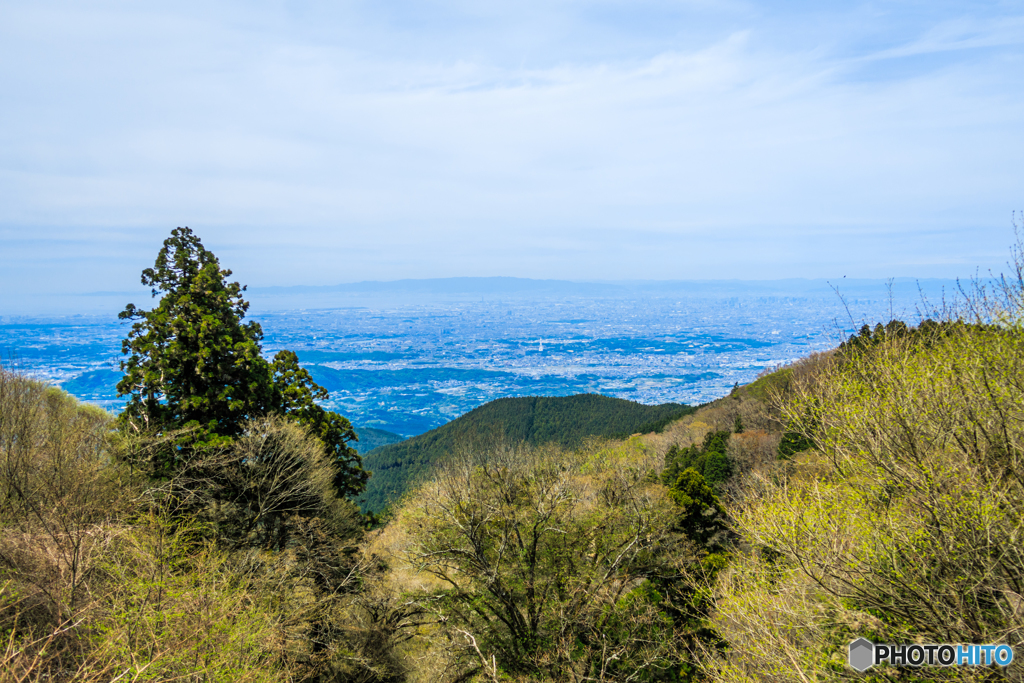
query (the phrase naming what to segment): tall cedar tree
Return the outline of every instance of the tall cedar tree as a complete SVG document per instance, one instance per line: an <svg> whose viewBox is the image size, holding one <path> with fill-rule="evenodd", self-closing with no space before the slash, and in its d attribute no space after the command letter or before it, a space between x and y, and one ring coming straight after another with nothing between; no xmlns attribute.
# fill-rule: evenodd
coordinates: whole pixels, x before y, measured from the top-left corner
<svg viewBox="0 0 1024 683"><path fill-rule="evenodd" d="M357 439L349 420L314 403L329 397L327 391L315 383L292 351L280 351L270 363L261 356L262 329L257 322L242 323L249 304L241 297L246 288L226 279L232 271L220 269L218 260L188 227L174 229L157 256L155 267L144 269L141 280L160 301L153 310L145 311L130 303L118 318L135 322L122 344L122 353L130 357L120 363L125 376L117 385L118 395L128 397L121 423L137 431L155 432L190 427L199 435L192 443L201 446L223 445L240 435L246 419L271 414L283 414L305 426L322 441L338 467L334 482L340 496L351 496L363 492L368 475L357 452L347 444Z"/></svg>

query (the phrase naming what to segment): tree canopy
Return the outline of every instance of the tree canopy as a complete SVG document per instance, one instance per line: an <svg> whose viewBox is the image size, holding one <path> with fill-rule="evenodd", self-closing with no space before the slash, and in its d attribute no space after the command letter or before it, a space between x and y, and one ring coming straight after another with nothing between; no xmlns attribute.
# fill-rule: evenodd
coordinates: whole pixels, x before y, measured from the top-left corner
<svg viewBox="0 0 1024 683"><path fill-rule="evenodd" d="M471 443L478 445L493 442L496 437L512 443L523 442L531 444L555 443L565 448L578 448L590 437L622 437L634 433L659 432L670 422L694 411L694 407L673 403L650 406L631 401L594 394L579 394L565 397L506 397L489 402L436 429L401 442L385 445L367 454L367 462L374 472L374 478L367 487L363 505L365 510L377 512L399 499L413 485L453 452Z"/></svg>
<svg viewBox="0 0 1024 683"><path fill-rule="evenodd" d="M124 378L117 385L118 394L129 399L120 421L130 431L151 433L186 428L192 433L192 443L201 447L222 444L240 436L247 420L277 413L309 428L337 464L335 484L339 494L350 496L363 491L368 476L356 451L347 444L357 438L347 418L326 410L315 402L329 397L327 391L315 383L292 351L280 351L270 362L262 356L262 330L258 322L243 322L249 305L242 295L246 287L227 280L232 271L222 269L217 258L188 227L174 229L158 254L154 267L143 270L141 280L159 300L153 310L143 310L130 303L118 318L134 322L122 345Z"/></svg>

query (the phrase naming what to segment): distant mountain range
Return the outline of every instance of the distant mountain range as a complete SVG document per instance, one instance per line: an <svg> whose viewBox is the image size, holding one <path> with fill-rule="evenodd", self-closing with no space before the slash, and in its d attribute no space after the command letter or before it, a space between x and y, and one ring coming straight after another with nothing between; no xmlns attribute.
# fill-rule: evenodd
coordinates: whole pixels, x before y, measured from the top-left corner
<svg viewBox="0 0 1024 683"><path fill-rule="evenodd" d="M389 304L414 300L450 301L464 299L541 299L565 297L614 298L677 296L686 297L834 297L834 284L844 296L880 299L888 296L885 279L857 279L840 276L834 279L724 280L704 280L574 281L509 277L459 277L386 281L367 281L320 286L251 286L245 295L254 305L253 312L265 311ZM151 299L148 289L134 288L120 291L25 293L0 304L0 323L9 317L39 320L52 316L111 316L122 310L128 302L147 307ZM921 279L899 277L891 280L895 299L918 300L918 286L931 298L939 298L958 287L954 279Z"/></svg>
<svg viewBox="0 0 1024 683"><path fill-rule="evenodd" d="M652 406L595 394L579 394L565 397L519 397L498 399L485 404L438 428L407 440L379 447L364 456L364 467L373 472L361 501L363 509L378 512L399 498L429 472L437 462L462 446L476 446L497 440L535 444L553 443L569 448L578 446L589 436L609 437L658 431L670 422L692 412L696 409L676 402Z"/></svg>
<svg viewBox="0 0 1024 683"><path fill-rule="evenodd" d="M742 296L835 296L835 286L843 295L879 298L888 295L887 286L888 280L839 278L833 280L796 278L775 280L708 280L583 282L548 279L544 280L512 277L455 277L431 279L407 279L392 281L369 281L323 286L251 287L248 291L253 300L259 303L270 303L277 299L308 298L374 298L411 297L420 298L563 297L627 298L641 296L699 296L703 297ZM950 279L918 279L905 277L891 279L893 296L899 298L916 298L921 288L930 296L941 296L943 290L951 291L957 287L957 281Z"/></svg>
<svg viewBox="0 0 1024 683"><path fill-rule="evenodd" d="M356 307L385 307L414 304L472 301L613 300L678 298L683 299L747 299L788 298L835 302L837 290L846 301L865 300L880 302L888 299L890 281L879 279L856 279L840 277L834 280L815 279L751 280L711 280L582 282L504 277L457 277L432 279L408 279L392 281L369 281L325 286L251 287L247 295L252 302L254 311L270 311ZM919 305L922 292L931 302L939 302L957 289L957 280L894 278L891 282L892 299L897 310L909 304Z"/></svg>

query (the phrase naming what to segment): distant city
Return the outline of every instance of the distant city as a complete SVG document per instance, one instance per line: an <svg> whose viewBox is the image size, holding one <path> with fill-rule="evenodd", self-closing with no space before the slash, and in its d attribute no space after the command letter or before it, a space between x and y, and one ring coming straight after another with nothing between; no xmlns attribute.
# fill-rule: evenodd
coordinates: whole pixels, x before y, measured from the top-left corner
<svg viewBox="0 0 1024 683"><path fill-rule="evenodd" d="M433 429L484 403L505 396L597 393L647 403L703 403L727 394L735 384L749 383L762 371L835 346L861 325L897 318L915 322L957 284L949 281L840 281L836 287L820 281L589 284L495 278L348 284L331 288L280 288L252 291L250 316L262 325L267 356L281 349L295 350L316 381L331 392L324 406L346 415L356 427L381 429L408 437ZM114 389L119 377L120 341L128 331L111 306L107 314L54 317L0 316L0 351L4 363L67 390L79 398L117 412L122 404ZM150 302L137 297L132 302L147 308Z"/></svg>

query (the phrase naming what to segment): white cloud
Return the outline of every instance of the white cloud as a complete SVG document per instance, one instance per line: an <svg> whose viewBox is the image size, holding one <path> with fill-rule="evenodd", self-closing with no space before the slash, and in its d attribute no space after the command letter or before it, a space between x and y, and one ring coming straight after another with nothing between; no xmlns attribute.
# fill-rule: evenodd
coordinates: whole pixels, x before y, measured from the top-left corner
<svg viewBox="0 0 1024 683"><path fill-rule="evenodd" d="M21 232L56 243L67 237L49 226L76 227L116 254L120 242L93 232L104 226L156 236L187 223L238 261L258 284L316 283L371 278L496 274L607 279L613 270L623 277L774 277L823 274L840 267L868 275L950 274L966 258L1002 259L1009 215L1024 185L1024 63L1019 17L995 10L968 15L949 12L888 20L861 7L843 14L811 13L761 4L569 2L510 5L471 2L383 6L352 2L332 4L179 5L175 10L141 10L137 4L107 3L101 11L56 3L15 3L0 38L0 88L13 95L0 112L0 236ZM83 289L117 288L93 273ZM929 273L893 270L924 265Z"/></svg>

